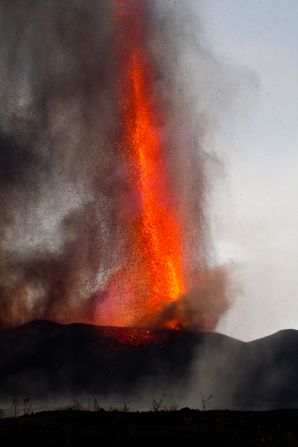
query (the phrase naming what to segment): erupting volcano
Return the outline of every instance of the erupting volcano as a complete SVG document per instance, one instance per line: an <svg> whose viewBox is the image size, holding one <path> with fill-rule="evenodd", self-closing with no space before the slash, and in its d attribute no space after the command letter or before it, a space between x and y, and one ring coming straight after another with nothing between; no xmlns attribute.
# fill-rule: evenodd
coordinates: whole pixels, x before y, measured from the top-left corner
<svg viewBox="0 0 298 447"><path fill-rule="evenodd" d="M147 0L102 0L89 3L79 0L71 7L57 0L50 3L46 16L42 5L33 2L31 15L39 23L30 32L22 27L22 17L27 17L28 9L23 4L18 15L6 6L4 36L14 28L20 49L16 52L11 38L0 50L3 72L12 74L2 80L3 98L0 119L3 125L0 143L3 155L0 161L0 193L2 238L0 246L0 327L8 328L39 319L62 323L83 323L113 327L213 330L228 306L224 268L209 267L210 241L205 215L206 166L209 118L206 102L193 102L195 84L190 81L183 49L191 49L207 67L211 60L193 39L193 29L183 26L185 5ZM199 87L204 88L202 77Z"/></svg>

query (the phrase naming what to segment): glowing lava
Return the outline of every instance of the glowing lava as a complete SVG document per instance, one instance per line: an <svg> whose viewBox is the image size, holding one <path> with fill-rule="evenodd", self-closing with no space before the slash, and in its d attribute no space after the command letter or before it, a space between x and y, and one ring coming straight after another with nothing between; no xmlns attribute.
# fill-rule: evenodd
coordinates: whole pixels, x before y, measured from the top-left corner
<svg viewBox="0 0 298 447"><path fill-rule="evenodd" d="M169 303L176 301L185 291L182 254L182 243L181 230L165 165L163 149L156 118L156 100L152 101L153 73L153 64L145 44L147 2L139 0L115 0L118 54L120 62L119 81L119 101L121 128L118 146L126 165L131 189L136 201L136 208L126 219L125 224L131 234L132 243L128 263L123 272L123 280L130 284L131 304L140 308L134 314L139 321L150 322ZM168 327L176 327L175 319L163 324ZM124 326L128 318L123 314Z"/></svg>

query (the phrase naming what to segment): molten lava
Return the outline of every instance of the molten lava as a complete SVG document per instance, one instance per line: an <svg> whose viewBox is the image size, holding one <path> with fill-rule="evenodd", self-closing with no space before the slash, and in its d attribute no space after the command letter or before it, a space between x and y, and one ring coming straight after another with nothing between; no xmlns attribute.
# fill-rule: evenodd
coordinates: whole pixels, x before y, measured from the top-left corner
<svg viewBox="0 0 298 447"><path fill-rule="evenodd" d="M131 244L128 262L122 273L122 282L129 284L129 296L126 306L126 313L116 322L121 325L142 323L148 325L167 304L175 302L185 291L183 265L181 228L164 160L164 153L157 123L156 112L158 105L153 99L153 77L154 67L148 50L145 45L146 23L147 16L146 1L134 0L115 0L117 39L117 53L120 66L118 82L120 119L120 134L117 144L125 163L130 186L136 205L126 219L124 224L131 237ZM174 328L178 325L174 318L164 323L166 327ZM133 317L128 312L131 305Z"/></svg>

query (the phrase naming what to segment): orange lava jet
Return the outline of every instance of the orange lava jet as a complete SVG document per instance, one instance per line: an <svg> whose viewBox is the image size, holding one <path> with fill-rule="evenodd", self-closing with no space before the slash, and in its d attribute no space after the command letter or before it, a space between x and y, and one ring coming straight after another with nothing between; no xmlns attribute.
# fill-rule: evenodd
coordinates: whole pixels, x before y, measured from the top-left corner
<svg viewBox="0 0 298 447"><path fill-rule="evenodd" d="M179 217L175 209L174 198L171 192L169 179L164 161L164 154L156 117L156 101L152 101L152 90L153 64L145 44L147 2L140 0L115 0L118 54L120 63L118 89L119 87L120 128L120 136L117 143L126 165L131 190L136 203L134 210L126 217L124 225L130 234L131 244L127 266L123 269L121 282L130 284L125 313L117 320L117 324L123 325L140 323L149 325L166 305L175 301L185 292L185 284L183 268L182 239ZM165 321L164 326L172 328L178 326L175 320Z"/></svg>

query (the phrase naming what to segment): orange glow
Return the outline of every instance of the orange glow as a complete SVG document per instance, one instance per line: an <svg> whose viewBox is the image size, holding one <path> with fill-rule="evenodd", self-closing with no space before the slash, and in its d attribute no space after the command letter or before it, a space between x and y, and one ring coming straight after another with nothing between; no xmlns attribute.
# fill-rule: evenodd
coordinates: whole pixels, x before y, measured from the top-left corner
<svg viewBox="0 0 298 447"><path fill-rule="evenodd" d="M124 281L134 282L132 301L139 303L138 318L149 323L167 304L176 301L185 291L182 255L182 241L179 217L176 211L165 164L162 144L156 118L156 101L152 102L152 87L153 65L145 45L144 33L146 33L146 1L138 0L115 0L116 12L116 23L118 27L117 52L120 60L119 83L118 81L121 135L118 142L118 147L124 158L128 173L131 188L137 198L137 210L129 216L125 224L133 236L129 264L126 268ZM165 326L174 328L178 325L172 319Z"/></svg>
<svg viewBox="0 0 298 447"><path fill-rule="evenodd" d="M104 336L109 342L116 342L116 348L120 349L129 345L136 347L148 345L153 345L151 344L162 346L167 342L171 340L171 335L172 335L169 331L159 330L150 330L142 328L128 328L106 327L100 327L100 334Z"/></svg>

